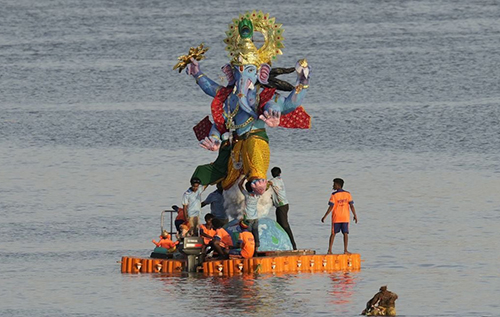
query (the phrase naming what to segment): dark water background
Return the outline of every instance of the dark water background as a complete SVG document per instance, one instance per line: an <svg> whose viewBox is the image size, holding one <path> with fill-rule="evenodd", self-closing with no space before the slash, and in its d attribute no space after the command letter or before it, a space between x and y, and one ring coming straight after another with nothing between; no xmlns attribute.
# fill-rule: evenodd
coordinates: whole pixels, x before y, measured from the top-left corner
<svg viewBox="0 0 500 317"><path fill-rule="evenodd" d="M500 83L498 77L500 70L500 8L497 1L299 1L275 2L255 1L249 6L234 1L39 1L2 1L0 16L0 310L1 316L112 315L318 315L355 316L382 284L399 294L396 310L403 316L494 316L499 315L500 263ZM264 275L228 278L191 276L121 275L117 262L124 255L147 257L152 247L150 240L158 236L160 211L179 201L195 165L211 161L215 157L197 146L191 127L209 113L210 98L202 93L191 78L171 70L178 56L202 42L210 47L201 69L218 81L219 67L228 62L222 41L228 24L241 13L256 8L268 12L284 25L285 47L275 66L290 67L305 56L313 68L311 87L304 106L314 119L310 131L270 130L272 165L281 165L291 205L290 221L299 247L325 253L330 227L319 222L326 209L332 178L343 177L355 200L360 223L351 226L350 250L362 254L362 271L319 274ZM341 252L340 239L333 248Z"/></svg>

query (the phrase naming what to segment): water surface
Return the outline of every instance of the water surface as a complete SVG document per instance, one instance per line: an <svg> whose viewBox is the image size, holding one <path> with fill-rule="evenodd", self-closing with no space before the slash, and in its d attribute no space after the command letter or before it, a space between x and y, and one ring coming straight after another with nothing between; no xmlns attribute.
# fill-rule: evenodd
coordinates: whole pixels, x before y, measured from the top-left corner
<svg viewBox="0 0 500 317"><path fill-rule="evenodd" d="M192 315L317 315L356 316L382 284L398 294L397 312L405 316L493 316L498 314L500 242L500 161L499 88L496 74L500 72L498 4L494 1L330 1L239 4L235 1L212 2L106 1L20 1L4 3L0 16L0 279L0 314L13 316L54 315L172 315L187 312ZM326 210L333 177L343 177L354 198L360 223L351 225L350 251L362 254L362 269L358 272L240 276L231 278L190 275L120 274L121 256L147 257L153 246L150 241L160 233L160 211L179 202L196 165L213 161L215 156L198 147L191 127L209 113L210 98L202 93L191 78L171 70L178 56L202 42L211 47L201 69L218 81L220 66L228 62L222 41L227 25L239 14L256 8L272 14L285 28L285 49L275 66L290 67L300 58L307 57L313 69L310 90L304 105L314 120L309 131L270 130L271 166L281 166L290 202L290 222L299 247L326 252L330 226L319 221ZM340 239L335 241L334 252L342 251Z"/></svg>

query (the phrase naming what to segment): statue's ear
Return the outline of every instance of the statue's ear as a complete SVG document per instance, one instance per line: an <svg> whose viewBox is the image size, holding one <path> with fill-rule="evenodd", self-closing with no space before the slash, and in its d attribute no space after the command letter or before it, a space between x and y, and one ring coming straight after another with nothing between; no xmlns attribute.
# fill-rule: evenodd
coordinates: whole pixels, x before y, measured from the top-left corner
<svg viewBox="0 0 500 317"><path fill-rule="evenodd" d="M271 66L267 64L263 63L262 65L261 63L258 73L258 79L260 83L264 84L268 84L269 74L270 74Z"/></svg>
<svg viewBox="0 0 500 317"><path fill-rule="evenodd" d="M227 64L223 66L222 65L221 69L226 76L227 82L228 80L228 85L233 85L235 80L233 72L233 66L232 68L231 64Z"/></svg>

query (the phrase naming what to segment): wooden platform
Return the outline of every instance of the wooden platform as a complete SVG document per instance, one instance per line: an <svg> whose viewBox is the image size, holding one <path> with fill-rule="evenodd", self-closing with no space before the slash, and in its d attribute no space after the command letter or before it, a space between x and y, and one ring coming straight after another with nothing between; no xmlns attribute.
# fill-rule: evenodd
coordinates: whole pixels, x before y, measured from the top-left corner
<svg viewBox="0 0 500 317"><path fill-rule="evenodd" d="M318 254L296 251L282 251L293 254L283 254L277 253L246 259L210 260L204 262L202 266L204 275L227 275L257 273L283 273L306 272L326 272L352 270L359 270L361 266L360 254ZM121 273L179 273L184 271L187 265L186 260L174 259L162 259L122 257L121 268Z"/></svg>

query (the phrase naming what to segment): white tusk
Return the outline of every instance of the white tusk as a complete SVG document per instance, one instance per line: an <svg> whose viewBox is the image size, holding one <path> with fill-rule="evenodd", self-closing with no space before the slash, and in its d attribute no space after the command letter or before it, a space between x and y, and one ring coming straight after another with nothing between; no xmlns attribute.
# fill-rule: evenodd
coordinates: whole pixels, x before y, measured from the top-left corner
<svg viewBox="0 0 500 317"><path fill-rule="evenodd" d="M254 90L255 88L255 87L252 81L251 83L250 81L249 90Z"/></svg>

